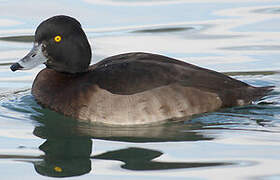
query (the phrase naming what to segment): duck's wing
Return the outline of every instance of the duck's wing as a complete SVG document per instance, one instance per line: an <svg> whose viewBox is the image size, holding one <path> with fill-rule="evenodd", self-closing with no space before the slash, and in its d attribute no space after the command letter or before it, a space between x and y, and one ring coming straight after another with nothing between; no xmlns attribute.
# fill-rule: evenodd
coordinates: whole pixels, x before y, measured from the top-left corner
<svg viewBox="0 0 280 180"><path fill-rule="evenodd" d="M245 83L227 76L221 73L206 69L174 59L164 56L147 53L128 53L110 57L105 59L91 67L95 75L97 72L97 82L100 87L109 91L114 94L120 94L124 95L133 94L164 86L171 84L178 84L182 86L191 87L206 91L217 93L221 91L225 91L231 89L251 87Z"/></svg>

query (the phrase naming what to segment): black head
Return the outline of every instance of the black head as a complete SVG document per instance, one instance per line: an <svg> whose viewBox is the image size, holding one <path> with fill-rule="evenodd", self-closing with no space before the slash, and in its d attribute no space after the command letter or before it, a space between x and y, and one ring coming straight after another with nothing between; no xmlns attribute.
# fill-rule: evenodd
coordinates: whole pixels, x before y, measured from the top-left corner
<svg viewBox="0 0 280 180"><path fill-rule="evenodd" d="M11 67L12 70L23 69L30 69L34 67L39 64L44 63L48 67L60 72L74 73L78 73L87 71L91 60L91 49L89 43L80 23L75 19L71 17L61 15L52 17L42 22L38 27L35 34L35 39L34 46L30 53L25 57L17 63Z"/></svg>

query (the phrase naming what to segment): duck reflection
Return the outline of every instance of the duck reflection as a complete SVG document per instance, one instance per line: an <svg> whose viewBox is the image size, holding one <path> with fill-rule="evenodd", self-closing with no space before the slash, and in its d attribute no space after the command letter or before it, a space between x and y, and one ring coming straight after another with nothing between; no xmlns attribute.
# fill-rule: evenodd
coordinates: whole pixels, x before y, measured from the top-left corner
<svg viewBox="0 0 280 180"><path fill-rule="evenodd" d="M46 140L39 148L41 150L45 153L45 155L42 161L36 162L34 164L35 169L39 174L52 177L66 177L82 175L90 172L91 168L91 163L90 158L92 147L92 142L90 138L83 138L55 139L50 138Z"/></svg>
<svg viewBox="0 0 280 180"><path fill-rule="evenodd" d="M162 162L156 161L153 159L160 157L163 153L156 150L134 147L112 151L109 151L99 155L91 156L92 152L92 138L120 141L139 142L152 142L175 141L188 141L207 140L211 139L202 135L192 130L199 128L195 126L190 126L183 123L177 123L157 125L142 127L107 127L78 122L60 115L51 111L44 109L38 109L38 113L31 117L38 122L33 133L37 136L47 140L38 148L46 154L41 161L33 162L36 170L41 175L53 177L69 177L82 175L91 172L91 159L110 160L115 160L123 162L122 168L132 170L160 170L184 168L204 167L215 166L222 166L231 164L233 163L221 162L198 163L196 162Z"/></svg>
<svg viewBox="0 0 280 180"><path fill-rule="evenodd" d="M46 153L42 161L33 162L36 172L42 175L52 177L66 177L77 176L85 174L91 172L91 159L110 160L115 160L120 161L124 163L121 167L125 169L132 170L161 170L174 169L187 168L204 167L219 166L232 165L232 163L222 162L207 162L203 163L191 162L158 162L153 159L160 157L163 153L159 151L149 149L133 147L129 148L106 152L95 156L90 156L92 148L92 143L91 139L87 138L72 138L68 139L48 139L38 148Z"/></svg>
<svg viewBox="0 0 280 180"><path fill-rule="evenodd" d="M226 165L230 165L233 163L229 163L213 162L207 163L187 162L189 163L183 162L162 162L154 161L153 159L157 158L163 154L161 152L153 150L141 148L136 148L132 147L132 148L123 149L114 151L107 152L103 154L95 156L94 157L95 159L116 160L124 162L124 165L121 166L122 168L132 170L161 170L174 169L187 168L204 167L217 166Z"/></svg>

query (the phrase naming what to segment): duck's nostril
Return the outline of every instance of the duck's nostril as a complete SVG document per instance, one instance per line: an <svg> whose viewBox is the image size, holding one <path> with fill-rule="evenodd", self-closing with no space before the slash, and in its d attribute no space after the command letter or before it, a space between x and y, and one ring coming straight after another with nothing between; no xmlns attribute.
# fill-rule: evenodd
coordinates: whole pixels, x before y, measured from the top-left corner
<svg viewBox="0 0 280 180"><path fill-rule="evenodd" d="M19 63L15 63L11 65L10 69L13 71L15 71L23 68Z"/></svg>
<svg viewBox="0 0 280 180"><path fill-rule="evenodd" d="M37 54L33 54L32 56L31 54L31 57L35 57L36 55Z"/></svg>

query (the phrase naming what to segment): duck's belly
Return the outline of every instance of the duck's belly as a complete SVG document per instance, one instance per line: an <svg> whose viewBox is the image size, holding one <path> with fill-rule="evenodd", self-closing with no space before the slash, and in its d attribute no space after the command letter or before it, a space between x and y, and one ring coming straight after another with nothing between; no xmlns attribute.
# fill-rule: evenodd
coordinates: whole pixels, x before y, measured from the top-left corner
<svg viewBox="0 0 280 180"><path fill-rule="evenodd" d="M78 113L78 119L94 122L99 122L114 125L129 125L142 124L155 123L171 119L175 119L190 116L196 114L212 111L216 110L221 107L222 103L221 99L216 94L189 87L185 87L177 84L171 84L173 85L164 86L143 92L130 95L125 95L113 94L107 90L101 89L97 84L89 90L86 96L79 98L83 98L89 103L85 103L80 109Z"/></svg>

